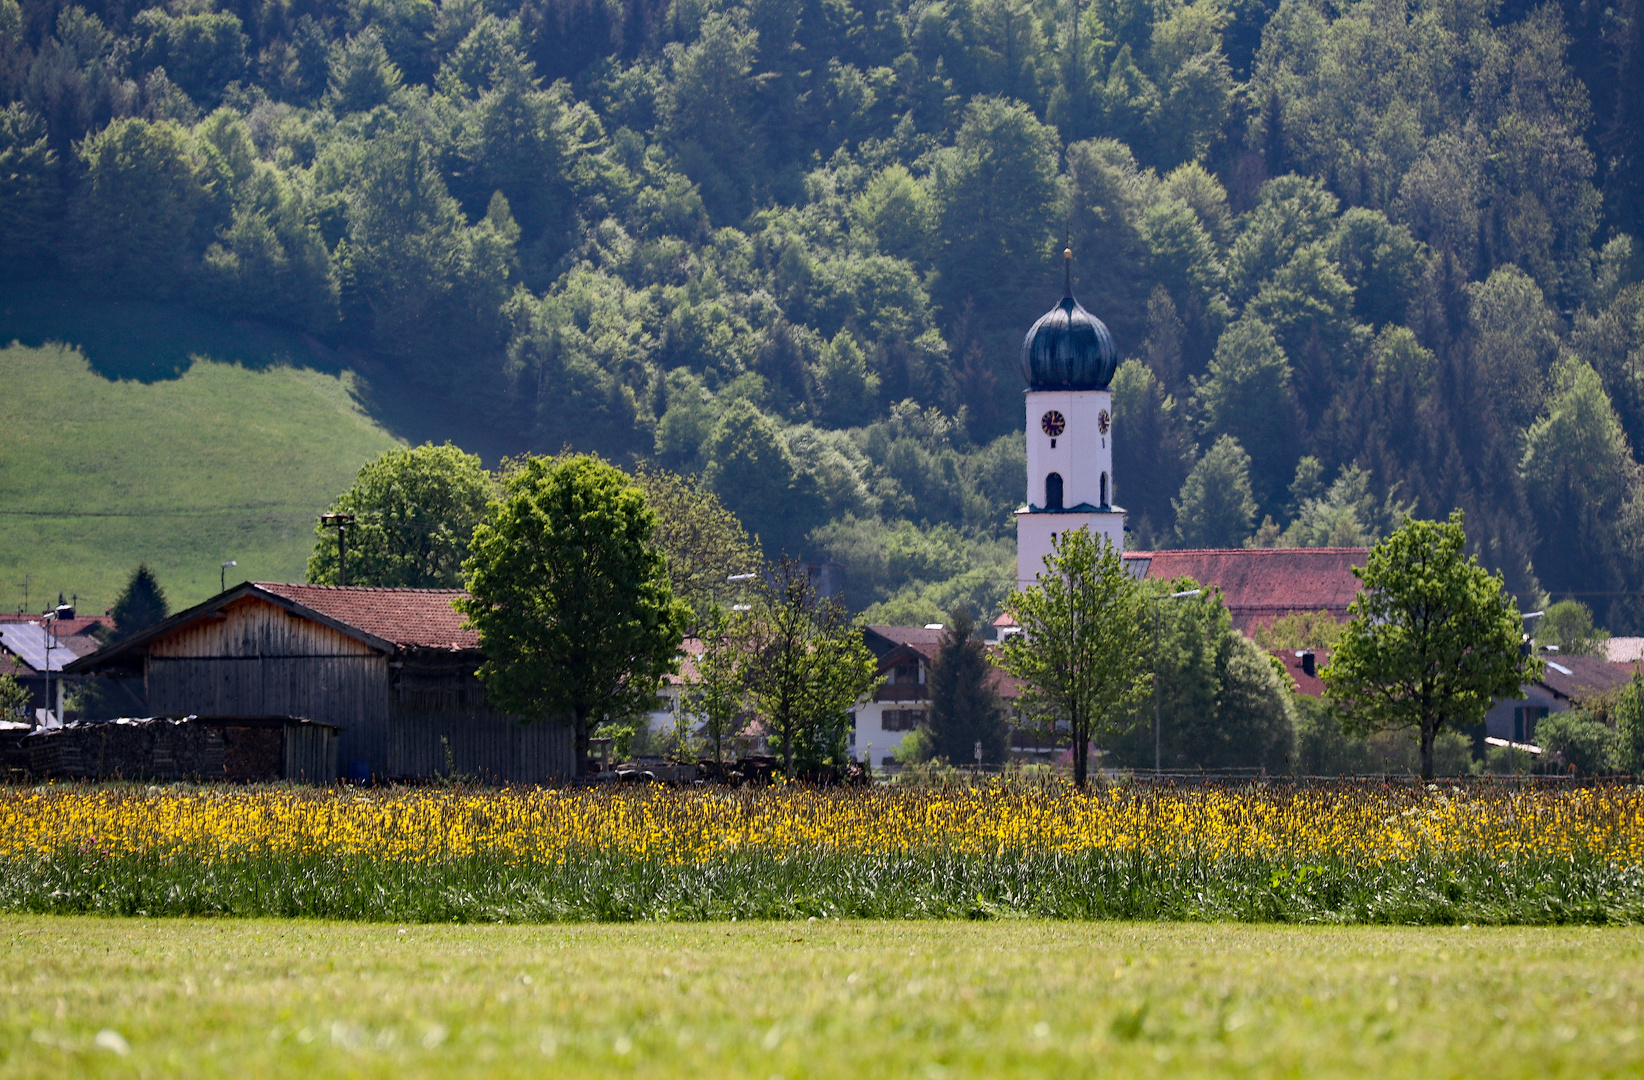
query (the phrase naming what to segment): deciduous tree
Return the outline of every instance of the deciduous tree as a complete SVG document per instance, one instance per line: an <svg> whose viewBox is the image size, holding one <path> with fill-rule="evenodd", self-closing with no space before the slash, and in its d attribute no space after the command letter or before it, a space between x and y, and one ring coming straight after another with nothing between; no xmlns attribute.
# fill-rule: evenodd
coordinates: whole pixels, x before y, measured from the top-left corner
<svg viewBox="0 0 1644 1080"><path fill-rule="evenodd" d="M386 451L360 469L353 486L332 504L331 513L354 513L356 521L347 527L348 582L358 585L427 588L459 588L473 530L484 518L496 488L478 457L447 443ZM338 579L338 536L335 528L316 525L316 542L308 563L307 576L310 582L335 583Z"/></svg>
<svg viewBox="0 0 1644 1080"><path fill-rule="evenodd" d="M747 685L771 736L777 741L786 773L793 777L796 765L823 764L843 758L849 709L880 682L875 658L865 645L860 628L838 604L822 597L804 564L785 557L771 566L760 588L747 625Z"/></svg>
<svg viewBox="0 0 1644 1080"><path fill-rule="evenodd" d="M1522 618L1499 573L1493 576L1465 553L1466 535L1459 509L1445 522L1411 520L1372 549L1366 568L1354 570L1364 586L1350 608L1350 620L1322 674L1330 696L1344 708L1344 728L1355 735L1390 729L1414 729L1419 736L1423 779L1434 776L1433 750L1435 737L1446 728L1459 729L1481 721L1493 699L1516 697L1522 685L1539 671L1540 661L1521 654Z"/></svg>
<svg viewBox="0 0 1644 1080"><path fill-rule="evenodd" d="M492 505L489 519L477 528L463 569L468 596L457 603L479 635L486 659L478 672L496 706L531 721L571 721L579 775L587 771L590 721L621 719L651 710L663 675L675 667L689 609L668 588L665 554L653 543L655 520L641 493L621 471L592 457L576 456L561 459L529 458L505 480L503 497Z"/></svg>
<svg viewBox="0 0 1644 1080"><path fill-rule="evenodd" d="M1102 746L1138 722L1137 707L1146 699L1152 678L1148 662L1150 647L1144 621L1144 598L1139 584L1123 568L1120 553L1105 536L1098 540L1081 528L1060 534L1033 587L1012 593L1005 605L1023 631L1009 638L1002 650L1001 666L1023 682L1022 708L1068 723L1073 741L1075 783L1083 789L1087 781L1088 753L1093 741Z"/></svg>
<svg viewBox="0 0 1644 1080"><path fill-rule="evenodd" d="M634 477L657 521L654 541L666 554L670 586L674 595L689 604L699 617L709 614L717 597L728 595L728 577L756 572L764 560L737 517L698 479L641 464Z"/></svg>

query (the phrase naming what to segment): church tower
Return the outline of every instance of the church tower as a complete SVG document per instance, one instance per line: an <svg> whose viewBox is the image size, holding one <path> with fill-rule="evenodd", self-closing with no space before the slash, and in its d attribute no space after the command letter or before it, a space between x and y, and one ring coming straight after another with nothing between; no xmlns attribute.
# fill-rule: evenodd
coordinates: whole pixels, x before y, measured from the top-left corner
<svg viewBox="0 0 1644 1080"><path fill-rule="evenodd" d="M1043 569L1055 537L1066 531L1087 528L1093 536L1106 535L1116 549L1123 550L1125 511L1114 503L1112 394L1108 387L1118 365L1117 351L1108 328L1076 302L1071 293L1071 249L1063 253L1068 264L1065 297L1028 330L1021 353L1021 369L1026 382L1027 504L1017 511L1018 543L1018 588L1028 588Z"/></svg>

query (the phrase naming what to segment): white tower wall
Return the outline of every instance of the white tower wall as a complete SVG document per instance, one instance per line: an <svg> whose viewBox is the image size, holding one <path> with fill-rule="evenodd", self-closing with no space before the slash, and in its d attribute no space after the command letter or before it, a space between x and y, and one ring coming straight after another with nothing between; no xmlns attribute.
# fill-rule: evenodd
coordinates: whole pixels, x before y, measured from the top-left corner
<svg viewBox="0 0 1644 1080"><path fill-rule="evenodd" d="M1030 587L1052 550L1055 537L1066 531L1087 528L1093 536L1105 536L1122 552L1125 511L1116 505L1112 463L1112 396L1109 390L1046 390L1025 391L1026 412L1027 504L1017 512L1018 536L1018 588ZM1050 505L1054 497L1054 476L1061 479L1062 497L1060 509ZM1053 416L1047 426L1046 416L1059 413L1060 425Z"/></svg>

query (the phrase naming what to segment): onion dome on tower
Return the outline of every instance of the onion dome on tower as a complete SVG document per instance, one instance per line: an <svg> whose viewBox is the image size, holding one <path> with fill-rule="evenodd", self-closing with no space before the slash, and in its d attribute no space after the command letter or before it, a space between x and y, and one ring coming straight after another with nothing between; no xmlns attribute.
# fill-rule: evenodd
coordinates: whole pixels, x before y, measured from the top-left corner
<svg viewBox="0 0 1644 1080"><path fill-rule="evenodd" d="M1070 248L1063 253L1067 265L1065 294L1060 303L1040 318L1027 333L1022 350L1020 363L1023 376L1032 390L1106 390L1118 366L1116 346L1105 324L1087 311L1073 298L1071 288L1071 252Z"/></svg>

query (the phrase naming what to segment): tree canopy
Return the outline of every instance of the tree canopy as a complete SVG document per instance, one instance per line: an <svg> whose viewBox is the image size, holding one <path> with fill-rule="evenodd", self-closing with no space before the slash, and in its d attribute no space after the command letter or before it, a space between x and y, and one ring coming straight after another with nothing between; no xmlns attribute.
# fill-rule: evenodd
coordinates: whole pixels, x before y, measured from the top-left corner
<svg viewBox="0 0 1644 1080"><path fill-rule="evenodd" d="M931 755L957 766L973 762L995 766L1006 762L1010 748L1006 709L992 678L995 670L984 642L975 635L975 623L967 611L957 610L951 612L930 670L929 748Z"/></svg>
<svg viewBox="0 0 1644 1080"><path fill-rule="evenodd" d="M625 718L651 710L663 675L675 668L689 610L669 588L665 556L653 541L654 519L640 491L617 468L584 455L557 459L529 457L506 478L502 495L473 534L472 552L462 565L468 595L457 604L479 635L486 658L478 673L495 705L532 722L569 722L573 728L579 775L587 771L589 722Z"/></svg>
<svg viewBox="0 0 1644 1080"><path fill-rule="evenodd" d="M1001 650L1001 665L1024 684L1018 707L1067 726L1072 740L1075 783L1085 786L1091 744L1106 747L1138 723L1137 710L1152 684L1142 587L1123 569L1119 553L1105 536L1094 539L1086 529L1061 532L1032 587L1011 593L1006 606L1022 631L1007 638Z"/></svg>
<svg viewBox="0 0 1644 1080"><path fill-rule="evenodd" d="M135 569L124 588L109 611L116 637L126 637L163 620L170 614L169 604L162 588L150 568L144 562Z"/></svg>
<svg viewBox="0 0 1644 1080"><path fill-rule="evenodd" d="M864 601L934 617L959 602L997 607L1008 578L988 571L1023 493L1017 352L1024 329L1060 295L1062 244L1073 246L1073 289L1113 331L1128 369L1115 381L1116 489L1132 512L1133 545L1368 542L1389 531L1363 508L1467 513L1472 548L1520 600L1580 592L1615 633L1644 632L1639 445L1644 435L1644 137L1635 121L1644 30L1634 4L1471 5L1445 0L1146 5L842 0L814 11L704 0L695 6L315 0L272 6L0 0L0 278L114 303L138 301L283 327L370 375L371 398L428 432L483 431L487 457L568 451L699 475L764 550L817 558L910 528L965 558L879 559ZM1307 458L1363 490L1295 499L1291 480ZM1224 439L1242 447L1247 497Z"/></svg>
<svg viewBox="0 0 1644 1080"><path fill-rule="evenodd" d="M476 526L484 519L495 488L480 459L447 443L387 451L360 469L353 485L334 502L329 512L354 514L355 521L347 527L348 582L357 585L454 589L462 583L462 567ZM338 531L321 524L315 528L316 542L308 564L308 581L328 584L338 581Z"/></svg>
<svg viewBox="0 0 1644 1080"><path fill-rule="evenodd" d="M1495 698L1517 698L1522 685L1539 671L1540 662L1520 651L1524 623L1500 575L1491 575L1465 552L1467 538L1459 510L1447 522L1409 521L1372 549L1366 568L1356 570L1364 585L1350 608L1350 619L1321 675L1332 698L1342 706L1345 729L1358 734L1391 729L1413 729L1419 738L1423 779L1434 776L1434 739L1443 729L1457 730L1480 722Z"/></svg>

